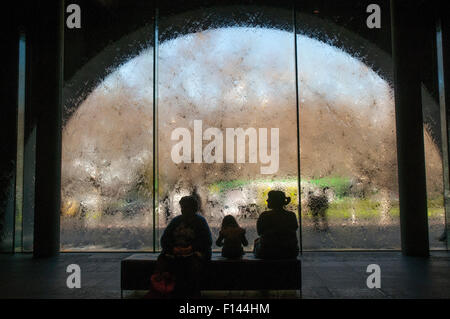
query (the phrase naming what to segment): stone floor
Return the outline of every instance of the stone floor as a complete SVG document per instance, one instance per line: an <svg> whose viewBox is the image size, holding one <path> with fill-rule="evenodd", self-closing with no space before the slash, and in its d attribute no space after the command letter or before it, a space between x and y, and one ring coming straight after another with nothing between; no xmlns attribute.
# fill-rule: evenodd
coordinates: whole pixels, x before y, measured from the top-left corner
<svg viewBox="0 0 450 319"><path fill-rule="evenodd" d="M309 252L302 255L303 284L302 297L306 299L317 298L450 298L450 252L433 252L429 259L405 257L397 252ZM120 298L120 260L131 253L63 253L57 257L46 259L34 259L28 254L0 254L0 298ZM204 298L294 298L298 297L294 292L272 291L266 294L258 292L209 292L204 294ZM81 269L81 289L69 289L66 285L67 276L66 269L69 264L78 264ZM369 289L366 285L367 276L366 269L369 264L378 264L381 269L381 289ZM143 293L127 292L126 298L139 298Z"/></svg>

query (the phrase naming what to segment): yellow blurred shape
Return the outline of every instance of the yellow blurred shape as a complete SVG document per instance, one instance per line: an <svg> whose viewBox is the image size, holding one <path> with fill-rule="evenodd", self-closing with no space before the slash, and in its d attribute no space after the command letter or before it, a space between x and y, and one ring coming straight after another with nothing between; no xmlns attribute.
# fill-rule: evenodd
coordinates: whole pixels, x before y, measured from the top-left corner
<svg viewBox="0 0 450 319"><path fill-rule="evenodd" d="M61 207L61 211L62 215L71 217L76 215L79 211L80 207L80 203L76 200L72 199L68 199L64 200Z"/></svg>

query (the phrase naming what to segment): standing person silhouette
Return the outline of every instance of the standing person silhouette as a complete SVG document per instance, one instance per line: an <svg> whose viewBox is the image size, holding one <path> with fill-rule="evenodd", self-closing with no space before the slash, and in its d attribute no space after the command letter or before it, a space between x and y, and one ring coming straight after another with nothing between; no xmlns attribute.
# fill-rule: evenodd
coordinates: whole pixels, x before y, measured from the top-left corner
<svg viewBox="0 0 450 319"><path fill-rule="evenodd" d="M314 230L317 231L328 231L327 210L329 207L328 199L326 193L328 186L322 189L320 194L316 194L312 191L308 191L307 204L308 208L311 213L313 218ZM321 220L322 226L319 225Z"/></svg>
<svg viewBox="0 0 450 319"><path fill-rule="evenodd" d="M262 213L257 221L257 232L260 237L255 240L254 251L255 257L265 259L273 259L296 258L299 252L297 236L298 223L295 214L289 211L284 209L285 205L289 204L290 198L285 196L284 192L271 190L268 195L267 203L270 210Z"/></svg>

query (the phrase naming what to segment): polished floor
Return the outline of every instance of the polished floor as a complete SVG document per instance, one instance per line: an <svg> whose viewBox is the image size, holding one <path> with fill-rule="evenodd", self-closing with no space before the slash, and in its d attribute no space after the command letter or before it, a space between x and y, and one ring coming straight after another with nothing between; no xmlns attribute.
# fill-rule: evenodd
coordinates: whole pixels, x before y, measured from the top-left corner
<svg viewBox="0 0 450 319"><path fill-rule="evenodd" d="M377 299L392 298L450 298L450 252L433 252L428 259L405 257L397 252L309 252L302 255L302 298L373 298ZM58 257L43 259L34 259L28 254L0 254L0 298L120 298L120 260L131 253L61 253ZM298 294L292 292L274 291L265 294L251 291L247 292L206 292L204 298L299 298ZM381 270L381 288L368 289L366 282L369 273L366 272L368 264L378 264ZM66 283L69 274L65 271L70 264L78 264L81 269L81 288L68 289ZM127 292L124 298L139 298L143 294L138 292Z"/></svg>

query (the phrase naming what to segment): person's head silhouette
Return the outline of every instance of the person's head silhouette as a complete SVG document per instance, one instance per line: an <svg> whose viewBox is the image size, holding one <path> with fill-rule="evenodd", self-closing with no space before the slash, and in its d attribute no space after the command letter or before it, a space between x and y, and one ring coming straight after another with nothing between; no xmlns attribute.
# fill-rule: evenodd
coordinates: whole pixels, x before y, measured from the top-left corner
<svg viewBox="0 0 450 319"><path fill-rule="evenodd" d="M269 209L279 209L286 205L290 203L291 199L290 197L286 197L284 193L285 192L272 190L268 194L267 204Z"/></svg>
<svg viewBox="0 0 450 319"><path fill-rule="evenodd" d="M235 218L231 215L228 215L223 218L223 219L221 228L223 229L228 228L232 228L239 227L239 226Z"/></svg>
<svg viewBox="0 0 450 319"><path fill-rule="evenodd" d="M184 196L186 197L182 197L179 203L181 207L181 212L184 217L191 217L195 215L195 214L198 210L198 203L196 198L192 196Z"/></svg>

